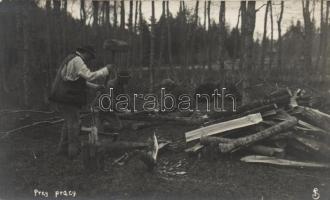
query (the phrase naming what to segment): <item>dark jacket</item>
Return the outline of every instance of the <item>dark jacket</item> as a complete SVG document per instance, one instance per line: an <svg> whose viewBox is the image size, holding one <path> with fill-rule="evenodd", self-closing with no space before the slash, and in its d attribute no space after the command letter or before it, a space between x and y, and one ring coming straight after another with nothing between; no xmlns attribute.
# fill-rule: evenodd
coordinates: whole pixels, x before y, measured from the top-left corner
<svg viewBox="0 0 330 200"><path fill-rule="evenodd" d="M58 70L54 81L51 89L51 93L49 99L49 100L54 102L80 107L86 105L87 101L87 93L86 80L81 77L74 81L67 80L63 80L61 73L62 70L67 64L70 61L75 57L80 55L74 54L70 54L70 55L66 57L60 66Z"/></svg>

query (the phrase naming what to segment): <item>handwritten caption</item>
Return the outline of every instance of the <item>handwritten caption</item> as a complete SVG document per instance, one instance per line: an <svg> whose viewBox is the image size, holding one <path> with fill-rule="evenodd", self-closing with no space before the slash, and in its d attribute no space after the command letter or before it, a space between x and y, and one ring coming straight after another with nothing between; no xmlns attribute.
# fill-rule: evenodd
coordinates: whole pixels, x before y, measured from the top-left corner
<svg viewBox="0 0 330 200"><path fill-rule="evenodd" d="M33 190L34 194L34 197L49 198L47 197L64 198L68 197L71 198L75 198L77 196L77 192L73 190L57 190L53 192L44 191L44 190L35 189Z"/></svg>

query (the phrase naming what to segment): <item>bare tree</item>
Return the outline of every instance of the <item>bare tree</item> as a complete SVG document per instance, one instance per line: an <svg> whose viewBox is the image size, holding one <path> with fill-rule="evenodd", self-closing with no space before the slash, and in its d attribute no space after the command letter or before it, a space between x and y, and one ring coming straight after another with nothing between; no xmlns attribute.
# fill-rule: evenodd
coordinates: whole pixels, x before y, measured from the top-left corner
<svg viewBox="0 0 330 200"><path fill-rule="evenodd" d="M117 29L118 25L117 10L117 1L114 1L113 12L114 17L113 15L114 18L113 21L113 26L115 30Z"/></svg>
<svg viewBox="0 0 330 200"><path fill-rule="evenodd" d="M163 53L165 42L165 23L166 17L165 13L166 7L165 9L166 5L166 3L164 0L162 3L162 12L160 20L159 19L161 32L160 38L159 53L158 62L158 66L159 68L162 64L163 62Z"/></svg>
<svg viewBox="0 0 330 200"><path fill-rule="evenodd" d="M29 79L30 75L30 54L29 56L30 50L30 37L31 39L30 30L31 25L30 18L30 11L31 7L30 3L32 3L28 1L23 5L25 5L23 11L23 20L22 18L23 24L23 64L22 68L23 76L23 90L24 94L23 101L25 107L29 107L30 92L29 83L30 83Z"/></svg>
<svg viewBox="0 0 330 200"><path fill-rule="evenodd" d="M327 59L329 54L328 53L328 35L329 19L329 15L330 1L327 1L326 8L326 12L324 24L324 34L322 52L322 60L321 65L324 72L323 74L325 75L328 71L327 70Z"/></svg>
<svg viewBox="0 0 330 200"><path fill-rule="evenodd" d="M129 3L129 17L128 21L129 37L129 43L130 45L129 52L127 65L131 67L133 58L133 47L134 49L133 44L133 0L130 0Z"/></svg>
<svg viewBox="0 0 330 200"><path fill-rule="evenodd" d="M85 25L86 23L86 15L85 4L85 0L80 0L80 19L82 24Z"/></svg>
<svg viewBox="0 0 330 200"><path fill-rule="evenodd" d="M171 14L169 10L169 1L167 1L166 3L166 7L167 11L166 9L167 17L166 16L167 20L167 26L168 42L168 55L169 63L170 67L173 67L172 49L172 42L171 25ZM174 72L172 68L173 74Z"/></svg>
<svg viewBox="0 0 330 200"><path fill-rule="evenodd" d="M271 3L271 1L267 1L267 4L265 9L264 26L263 36L262 43L261 58L260 62L261 70L264 70L265 58L266 51L267 47L266 44L267 46L267 20L269 7Z"/></svg>
<svg viewBox="0 0 330 200"><path fill-rule="evenodd" d="M242 23L245 23L246 29L246 34L245 43L243 51L244 56L243 71L243 87L242 100L242 104L244 105L250 102L250 95L248 91L250 86L252 70L253 68L253 36L255 27L256 13L255 7L256 3L255 1L249 1L247 6L246 19L247 20L242 20Z"/></svg>
<svg viewBox="0 0 330 200"><path fill-rule="evenodd" d="M93 15L93 27L96 28L98 24L99 20L99 14L98 16L99 8L99 1L92 1Z"/></svg>
<svg viewBox="0 0 330 200"><path fill-rule="evenodd" d="M309 0L302 0L303 15L304 21L304 50L303 48L304 56L304 64L305 70L309 71L311 70L312 60L312 51L312 23L310 17L310 12L309 8L310 2Z"/></svg>
<svg viewBox="0 0 330 200"><path fill-rule="evenodd" d="M270 45L269 63L269 70L271 70L273 61L273 47L274 39L273 34L274 30L273 26L274 28L273 21L273 7L271 2L269 5L270 18L271 22L271 30Z"/></svg>
<svg viewBox="0 0 330 200"><path fill-rule="evenodd" d="M225 32L226 34L225 25L225 1L221 1L220 7L219 18L219 62L222 73L220 74L224 74L225 66L224 62L225 54L225 45L224 47L225 41ZM224 76L223 77L224 79Z"/></svg>
<svg viewBox="0 0 330 200"><path fill-rule="evenodd" d="M136 1L135 9L134 24L134 33L138 32L137 31L137 27L138 13L139 1Z"/></svg>
<svg viewBox="0 0 330 200"><path fill-rule="evenodd" d="M281 1L281 8L280 15L277 21L278 29L278 42L277 40L278 48L278 52L277 65L277 69L281 72L283 68L282 63L282 40L281 25L283 16L284 8L284 1Z"/></svg>
<svg viewBox="0 0 330 200"><path fill-rule="evenodd" d="M121 31L125 30L125 1L123 0L121 0L121 7L120 18L121 16L120 27Z"/></svg>
<svg viewBox="0 0 330 200"><path fill-rule="evenodd" d="M151 5L152 12L151 21L150 41L150 60L149 64L150 80L150 85L149 92L151 92L153 91L154 83L154 59L155 51L154 53L155 39L155 7L154 0L152 0Z"/></svg>
<svg viewBox="0 0 330 200"><path fill-rule="evenodd" d="M242 69L243 69L243 63L245 62L244 57L245 44L246 38L246 1L241 1L240 5L241 17L241 36L240 53L240 57L239 68Z"/></svg>

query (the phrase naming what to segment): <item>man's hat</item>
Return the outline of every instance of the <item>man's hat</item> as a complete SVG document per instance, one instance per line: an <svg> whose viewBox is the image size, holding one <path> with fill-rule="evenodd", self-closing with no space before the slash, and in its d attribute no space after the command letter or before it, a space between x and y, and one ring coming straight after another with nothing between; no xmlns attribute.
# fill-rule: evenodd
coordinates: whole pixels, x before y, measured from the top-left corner
<svg viewBox="0 0 330 200"><path fill-rule="evenodd" d="M96 53L94 48L92 46L88 45L80 47L77 48L78 53L79 52L84 53L88 53L92 56L93 60L96 56Z"/></svg>

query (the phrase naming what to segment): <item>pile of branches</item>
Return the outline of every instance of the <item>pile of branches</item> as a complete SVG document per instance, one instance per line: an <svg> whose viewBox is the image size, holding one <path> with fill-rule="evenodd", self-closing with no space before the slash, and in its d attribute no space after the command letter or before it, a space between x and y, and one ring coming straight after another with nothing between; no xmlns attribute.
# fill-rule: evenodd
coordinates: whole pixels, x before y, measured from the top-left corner
<svg viewBox="0 0 330 200"><path fill-rule="evenodd" d="M309 106L315 104L315 99L305 94L304 90L299 89L292 93L288 88L284 90L278 91L263 99L244 106L240 107L237 113L229 115L217 122L218 115L209 116L213 119L212 124L185 133L186 142L189 147L185 152L198 152L205 147L219 154L231 154L237 152L249 153L240 159L241 161L255 163L262 163L289 166L302 167L310 167L329 168L330 166L327 162L330 157L330 115Z"/></svg>

